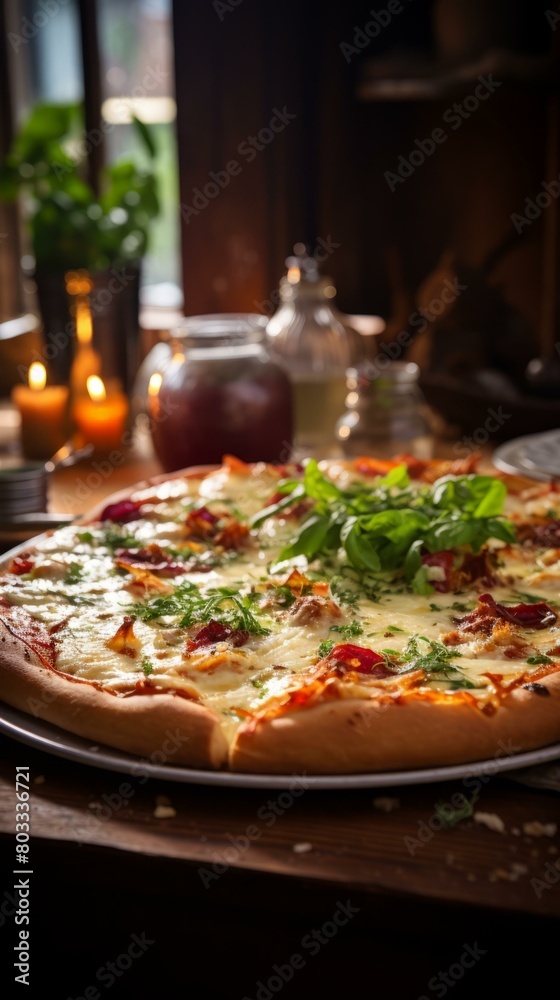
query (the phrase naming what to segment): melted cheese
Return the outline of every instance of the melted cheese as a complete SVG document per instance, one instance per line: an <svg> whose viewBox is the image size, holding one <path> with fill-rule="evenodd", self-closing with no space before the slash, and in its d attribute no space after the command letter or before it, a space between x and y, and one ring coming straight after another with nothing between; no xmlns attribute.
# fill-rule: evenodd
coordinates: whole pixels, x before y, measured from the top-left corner
<svg viewBox="0 0 560 1000"><path fill-rule="evenodd" d="M133 576L115 566L113 551L105 544L107 526L95 525L86 528L64 527L38 544L33 572L23 576L5 575L1 590L10 603L17 603L49 627L56 625L57 670L99 684L121 695L131 691L145 678L143 664L150 663L149 683L163 690L179 690L202 701L222 716L224 727L232 731L246 712L255 712L278 703L309 678L319 660L318 645L325 640L362 645L375 650L402 653L412 635L439 642L457 626L455 620L465 612L452 607L454 601L474 609L482 585L460 594L437 594L422 598L408 592L402 580L384 579L378 602L361 596L351 605L340 604L341 616L335 620L326 614L299 626L292 621L288 610L252 607L268 636L252 636L238 649L225 642L200 648L185 656L187 631L178 627L178 618L134 622L134 632L141 654L134 656L116 652L106 645L138 599L128 588ZM266 467L258 467L252 475L232 475L222 470L201 480L176 480L134 493L132 499L145 502L144 517L119 529L136 540L138 548L156 542L163 547L176 547L186 543L185 517L195 501L227 503L247 517L265 507L275 490L277 475ZM186 573L164 581L174 586L188 579L204 593L216 587L229 586L244 595L271 582L267 568L294 531L295 521L280 517L268 519L254 535L250 547L229 555L211 571ZM484 699L493 689L486 673L501 674L507 681L539 667L527 664L528 657L547 652L560 644L559 625L539 631L523 630L528 647L517 661L506 657L501 646L488 647L487 637L475 635L452 649L462 654L449 661L453 676L467 679L475 686L470 693ZM500 585L490 588L497 602L521 603L524 599L517 590L548 601L558 599L560 584L560 559L532 549L512 549L498 545ZM377 695L384 682L349 680L346 693L368 698ZM426 677L425 688L452 692L454 683L441 673ZM518 497L508 500L512 515L522 517L523 504ZM345 637L339 628L351 625L358 635ZM540 507L550 508L550 501L539 497ZM305 558L297 561L305 569Z"/></svg>

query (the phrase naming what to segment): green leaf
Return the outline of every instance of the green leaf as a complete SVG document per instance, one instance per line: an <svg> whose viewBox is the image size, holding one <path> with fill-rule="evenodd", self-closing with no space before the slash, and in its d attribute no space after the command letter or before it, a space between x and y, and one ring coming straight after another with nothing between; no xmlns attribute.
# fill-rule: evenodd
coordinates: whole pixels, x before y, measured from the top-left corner
<svg viewBox="0 0 560 1000"><path fill-rule="evenodd" d="M335 644L333 640L328 639L321 642L318 648L318 654L321 659L329 655L333 648Z"/></svg>
<svg viewBox="0 0 560 1000"><path fill-rule="evenodd" d="M288 559L291 559L299 555L304 555L311 561L321 548L330 527L330 522L328 517L316 515L307 520L298 537L295 542L283 549L279 555L277 562L281 562Z"/></svg>
<svg viewBox="0 0 560 1000"><path fill-rule="evenodd" d="M131 121L142 141L150 157L154 158L157 152L154 137L151 129L149 129L147 125L134 115L131 115Z"/></svg>
<svg viewBox="0 0 560 1000"><path fill-rule="evenodd" d="M306 495L313 499L327 502L340 499L342 494L338 487L331 481L326 478L320 470L316 460L310 459L305 468L304 477L304 484Z"/></svg>
<svg viewBox="0 0 560 1000"><path fill-rule="evenodd" d="M379 486L390 488L396 488L403 489L409 486L410 482L410 478L408 473L407 466L403 463L390 470L390 472L379 481Z"/></svg>

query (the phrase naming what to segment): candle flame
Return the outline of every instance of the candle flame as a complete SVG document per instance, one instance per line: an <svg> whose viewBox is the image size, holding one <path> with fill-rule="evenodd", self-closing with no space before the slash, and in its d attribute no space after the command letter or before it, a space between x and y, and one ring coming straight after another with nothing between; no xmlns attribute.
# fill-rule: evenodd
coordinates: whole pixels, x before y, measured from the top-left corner
<svg viewBox="0 0 560 1000"><path fill-rule="evenodd" d="M288 267L287 275L287 279L289 283L294 284L298 283L301 275L300 268L296 266Z"/></svg>
<svg viewBox="0 0 560 1000"><path fill-rule="evenodd" d="M100 402L106 400L106 391L105 386L101 378L96 375L92 375L87 378L86 383L88 393L91 399L96 402Z"/></svg>
<svg viewBox="0 0 560 1000"><path fill-rule="evenodd" d="M148 389L148 395L154 397L158 395L160 389L162 384L163 378L162 374L158 372L154 372L151 376L149 380Z"/></svg>
<svg viewBox="0 0 560 1000"><path fill-rule="evenodd" d="M46 367L40 362L35 362L30 365L28 376L28 380L30 388L36 390L41 390L45 387L47 379Z"/></svg>
<svg viewBox="0 0 560 1000"><path fill-rule="evenodd" d="M86 298L77 302L76 310L76 328L77 338L80 345L87 345L91 343L92 337L92 323L91 312Z"/></svg>

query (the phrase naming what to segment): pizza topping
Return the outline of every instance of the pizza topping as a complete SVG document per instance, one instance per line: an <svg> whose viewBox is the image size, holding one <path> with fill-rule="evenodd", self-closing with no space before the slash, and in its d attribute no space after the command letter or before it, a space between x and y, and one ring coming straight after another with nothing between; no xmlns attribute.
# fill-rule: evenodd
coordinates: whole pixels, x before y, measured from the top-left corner
<svg viewBox="0 0 560 1000"><path fill-rule="evenodd" d="M41 622L34 618L24 609L16 605L11 605L1 596L0 601L0 620L10 632L38 657L44 666L54 669L56 660L56 648L53 637L49 633L47 627Z"/></svg>
<svg viewBox="0 0 560 1000"><path fill-rule="evenodd" d="M249 527L230 514L215 515L206 505L190 511L186 519L185 525L190 536L207 541L211 540L216 545L226 549L238 549L244 545L249 535Z"/></svg>
<svg viewBox="0 0 560 1000"><path fill-rule="evenodd" d="M203 506L191 511L187 516L185 524L190 535L197 538L206 539L214 537L217 531L217 525L219 522L220 518L209 510L207 506Z"/></svg>
<svg viewBox="0 0 560 1000"><path fill-rule="evenodd" d="M35 563L28 553L23 553L19 556L17 556L11 561L8 572L15 575L23 575L31 572Z"/></svg>
<svg viewBox="0 0 560 1000"><path fill-rule="evenodd" d="M117 565L119 565L134 577L133 581L126 585L126 589L133 593L144 595L150 592L156 592L160 594L169 594L173 593L173 589L172 585L165 583L151 571L142 567L117 561Z"/></svg>
<svg viewBox="0 0 560 1000"><path fill-rule="evenodd" d="M482 594L479 598L479 604L488 607L493 614L515 625L520 625L524 628L533 628L537 629L546 628L555 623L558 616L544 601L538 601L532 604L516 604L508 607L504 604L497 604L491 594Z"/></svg>
<svg viewBox="0 0 560 1000"><path fill-rule="evenodd" d="M216 545L228 550L240 549L246 542L249 536L249 530L248 526L242 523L237 519L232 516L223 519L225 522L216 535L214 540Z"/></svg>
<svg viewBox="0 0 560 1000"><path fill-rule="evenodd" d="M113 637L106 642L107 647L115 652L132 658L136 658L141 648L140 640L134 634L134 618L130 616L125 616L121 625Z"/></svg>
<svg viewBox="0 0 560 1000"><path fill-rule="evenodd" d="M523 545L547 548L553 548L560 549L560 520L551 518L541 518L538 523L521 524L516 526L519 540Z"/></svg>
<svg viewBox="0 0 560 1000"><path fill-rule="evenodd" d="M350 644L340 644L333 647L326 660L330 664L342 665L346 668L377 678L385 678L391 676L391 672L387 666L387 661L385 657L368 648Z"/></svg>
<svg viewBox="0 0 560 1000"><path fill-rule="evenodd" d="M433 568L423 563L422 554L450 553L458 547L476 554L490 537L512 544L516 539L513 526L501 517L507 489L501 481L489 476L466 475L441 477L432 485L413 491L405 465L397 465L372 486L352 482L345 490L323 475L316 461L310 460L306 466L303 483L293 484L292 496L306 496L314 501L313 509L303 522L295 539L278 554L279 563L304 555L308 561L331 555L342 547L350 565L362 574L384 571L404 572L413 591L420 594L431 593L430 568L443 583L451 568L452 556L445 554ZM270 512L269 508L252 519L255 527Z"/></svg>
<svg viewBox="0 0 560 1000"><path fill-rule="evenodd" d="M249 639L249 632L247 631L233 628L229 625L212 619L204 626L200 629L194 638L187 639L186 648L187 654L203 646L213 645L220 642L229 642L232 646L237 647L244 645Z"/></svg>
<svg viewBox="0 0 560 1000"><path fill-rule="evenodd" d="M301 626L327 618L338 618L341 614L340 608L333 600L325 597L308 595L300 597L296 600L287 613L288 618L292 624Z"/></svg>
<svg viewBox="0 0 560 1000"><path fill-rule="evenodd" d="M144 501L133 501L129 499L107 505L99 517L102 522L107 521L124 524L136 520L141 516L140 511Z"/></svg>
<svg viewBox="0 0 560 1000"><path fill-rule="evenodd" d="M118 566L125 569L132 567L149 570L153 574L172 577L186 572L186 565L172 560L171 556L167 553L155 542L145 547L137 549L129 548L118 548L115 552L115 561Z"/></svg>
<svg viewBox="0 0 560 1000"><path fill-rule="evenodd" d="M421 557L422 565L428 568L426 578L436 591L443 593L448 592L452 589L452 580L455 557L454 553L450 551L444 551L435 553L429 553Z"/></svg>

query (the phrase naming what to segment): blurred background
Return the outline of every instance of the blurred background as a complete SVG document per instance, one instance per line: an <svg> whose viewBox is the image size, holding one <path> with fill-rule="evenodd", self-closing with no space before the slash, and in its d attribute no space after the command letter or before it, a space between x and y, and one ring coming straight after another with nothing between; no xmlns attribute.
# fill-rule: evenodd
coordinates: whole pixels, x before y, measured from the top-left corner
<svg viewBox="0 0 560 1000"><path fill-rule="evenodd" d="M45 386L69 386L66 423L57 436L106 452L113 439L164 409L171 398L183 410L153 437L160 468L176 468L192 459L214 461L212 449L171 453L162 438L179 433L215 439L216 452L233 448L244 457L283 460L294 438L278 399L266 413L281 425L283 448L226 440L222 430L204 423L209 393L186 405L188 379L206 384L207 367L177 371L186 348L228 347L207 362L233 363L261 325L266 355L287 373L292 390L296 454L431 453L446 450L464 458L494 442L558 427L560 420L557 277L560 158L558 131L558 9L536 0L394 0L378 7L356 0L327 7L318 0L260 4L255 0L4 0L0 5L0 392L7 400L14 387L29 388L31 362L45 365ZM81 408L121 394L115 433L99 442ZM0 445L10 452L20 417L4 406ZM303 401L324 409L322 435ZM229 328L209 330L207 317L229 315ZM246 399L256 379L240 369ZM94 395L85 385L91 375L102 379ZM26 414L29 403L16 396L15 409ZM194 327L184 317L203 317Z"/></svg>

